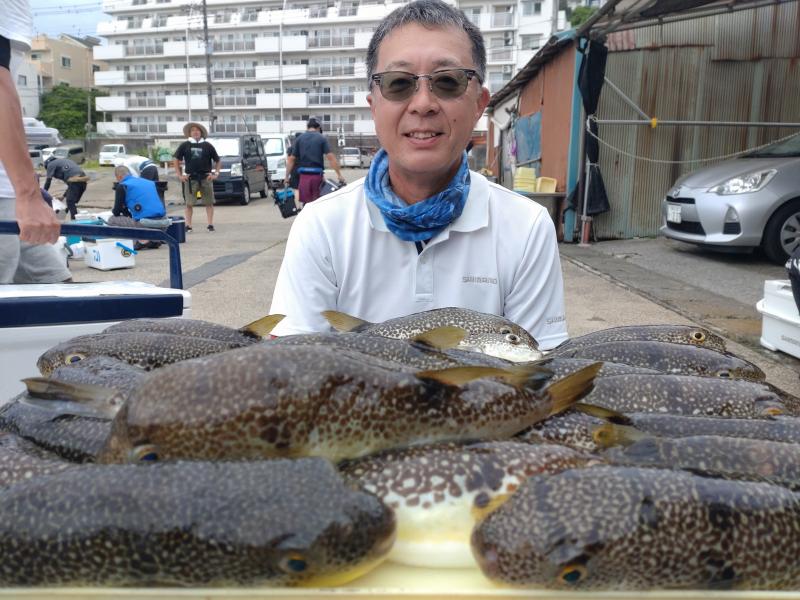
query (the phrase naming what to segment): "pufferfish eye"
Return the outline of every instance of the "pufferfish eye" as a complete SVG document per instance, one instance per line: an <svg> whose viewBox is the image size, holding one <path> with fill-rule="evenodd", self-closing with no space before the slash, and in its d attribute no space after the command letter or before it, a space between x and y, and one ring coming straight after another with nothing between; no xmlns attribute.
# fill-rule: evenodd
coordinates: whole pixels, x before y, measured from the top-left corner
<svg viewBox="0 0 800 600"><path fill-rule="evenodd" d="M159 460L158 447L152 444L145 444L134 447L130 452L130 456L131 462L154 462Z"/></svg>
<svg viewBox="0 0 800 600"><path fill-rule="evenodd" d="M81 353L73 353L65 356L64 363L68 365L76 363L86 358L86 355Z"/></svg>
<svg viewBox="0 0 800 600"><path fill-rule="evenodd" d="M520 342L520 338L516 334L510 333L505 336L506 341L507 341L512 344L516 345Z"/></svg>
<svg viewBox="0 0 800 600"><path fill-rule="evenodd" d="M278 565L281 570L288 574L294 574L303 573L308 567L307 561L303 555L297 552L292 552L283 557L282 557Z"/></svg>
<svg viewBox="0 0 800 600"><path fill-rule="evenodd" d="M581 564L568 564L563 568L559 574L558 579L562 582L570 585L574 585L585 579L588 574L588 571L585 565Z"/></svg>
<svg viewBox="0 0 800 600"><path fill-rule="evenodd" d="M696 342L703 343L706 339L706 334L701 331L694 331L691 335L692 340Z"/></svg>

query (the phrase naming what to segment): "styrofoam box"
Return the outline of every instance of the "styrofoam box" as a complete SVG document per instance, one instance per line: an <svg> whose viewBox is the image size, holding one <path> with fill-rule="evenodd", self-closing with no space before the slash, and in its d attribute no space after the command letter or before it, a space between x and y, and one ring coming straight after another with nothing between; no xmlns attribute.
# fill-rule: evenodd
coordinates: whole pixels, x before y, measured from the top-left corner
<svg viewBox="0 0 800 600"><path fill-rule="evenodd" d="M36 363L40 355L50 348L75 336L97 333L119 320L99 321L91 315L92 299L111 296L117 298L128 296L162 296L178 294L183 295L183 318L191 318L191 293L184 290L158 287L148 283L127 281L96 283L24 285L0 285L0 302L30 299L32 310L57 310L47 305L57 306L59 300L78 299L83 307L78 314L64 314L63 310L57 314L57 322L34 326L0 326L0 406L25 389L22 378L40 376Z"/></svg>
<svg viewBox="0 0 800 600"><path fill-rule="evenodd" d="M766 280L764 288L764 298L757 303L757 309L762 315L762 335L760 341L761 345L773 351L779 350L796 357L800 358L800 314L793 296L789 280Z"/></svg>
<svg viewBox="0 0 800 600"><path fill-rule="evenodd" d="M132 251L134 244L133 240L100 239L95 242L85 242L85 249L84 260L87 266L100 270L109 270L125 268L130 268L135 266L135 257Z"/></svg>

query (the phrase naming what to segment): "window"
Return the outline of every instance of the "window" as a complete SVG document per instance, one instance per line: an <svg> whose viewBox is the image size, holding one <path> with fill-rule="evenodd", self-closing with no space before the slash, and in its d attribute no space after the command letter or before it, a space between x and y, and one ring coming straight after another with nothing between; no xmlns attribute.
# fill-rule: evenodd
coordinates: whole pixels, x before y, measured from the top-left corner
<svg viewBox="0 0 800 600"><path fill-rule="evenodd" d="M41 60L41 56L40 54L36 52L32 52L30 56L32 61Z"/></svg>
<svg viewBox="0 0 800 600"><path fill-rule="evenodd" d="M61 56L61 66L64 68L71 68L71 58L67 56Z"/></svg>
<svg viewBox="0 0 800 600"><path fill-rule="evenodd" d="M526 34L520 36L521 49L524 51L527 50L536 50L540 48L543 34Z"/></svg>
<svg viewBox="0 0 800 600"><path fill-rule="evenodd" d="M19 74L21 75L18 75L18 80L17 84L20 86L26 87L27 85L27 77L24 75Z"/></svg>
<svg viewBox="0 0 800 600"><path fill-rule="evenodd" d="M525 16L541 15L542 11L542 2L535 2L531 0L522 0L522 15Z"/></svg>

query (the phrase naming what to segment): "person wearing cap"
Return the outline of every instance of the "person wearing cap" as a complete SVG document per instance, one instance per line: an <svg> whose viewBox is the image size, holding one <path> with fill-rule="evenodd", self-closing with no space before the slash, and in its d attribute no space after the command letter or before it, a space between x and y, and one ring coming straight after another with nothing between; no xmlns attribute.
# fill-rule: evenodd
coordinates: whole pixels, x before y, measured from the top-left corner
<svg viewBox="0 0 800 600"><path fill-rule="evenodd" d="M368 46L366 58L368 100L381 148L371 163L367 177L310 203L293 221L269 312L287 315L270 333L278 336L331 330L321 311L336 310L373 323L443 307L459 307L508 318L532 333L542 349L551 349L567 339L563 283L554 223L544 207L494 183L468 168L466 148L490 98L486 86L486 51L480 30L457 8L441 0L416 0L398 7L378 25Z"/></svg>
<svg viewBox="0 0 800 600"><path fill-rule="evenodd" d="M208 223L207 228L210 232L216 231L213 223L214 205L213 181L220 175L221 162L216 150L212 144L205 139L209 133L202 124L195 122L189 122L184 126L183 132L188 138L177 149L174 155L174 168L176 173L183 185L183 193L185 201L185 224L187 232L192 231L192 221L193 207L197 202L198 193L206 211ZM182 161L184 166L183 173L181 169Z"/></svg>
<svg viewBox="0 0 800 600"><path fill-rule="evenodd" d="M321 133L322 128L318 120L312 117L307 121L307 131L296 138L295 142L287 159L286 174L289 181L296 170L299 175L299 197L302 207L320 197L320 190L324 177L324 159L328 160L338 177L340 184L344 185L345 181L341 173L338 161L331 151L326 138Z"/></svg>
<svg viewBox="0 0 800 600"><path fill-rule="evenodd" d="M77 213L77 205L86 189L89 178L86 174L76 163L69 159L52 156L46 160L44 165L46 169L46 178L43 189L48 192L53 178L58 179L65 183L67 187L64 197L71 219L74 220Z"/></svg>

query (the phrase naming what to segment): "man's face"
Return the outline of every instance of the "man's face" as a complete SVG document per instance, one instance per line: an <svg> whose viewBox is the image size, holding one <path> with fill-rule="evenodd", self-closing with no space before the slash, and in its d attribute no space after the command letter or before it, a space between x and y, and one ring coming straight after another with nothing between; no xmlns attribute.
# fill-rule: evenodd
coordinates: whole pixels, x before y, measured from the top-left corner
<svg viewBox="0 0 800 600"><path fill-rule="evenodd" d="M413 177L419 181L451 179L460 165L461 155L470 139L473 129L489 100L489 91L482 87L477 78L471 78L463 96L451 99L440 99L431 91L428 78L418 80L419 90L406 100L398 102L384 98L377 83L373 83L368 99L379 140L389 156L392 176ZM418 24L411 24L393 30L379 46L375 72L402 71L414 74L429 74L449 68L474 68L471 43L466 33L453 27L430 29Z"/></svg>
<svg viewBox="0 0 800 600"><path fill-rule="evenodd" d="M202 138L202 134L201 130L197 127L193 125L190 129L190 135L194 140L198 140Z"/></svg>

